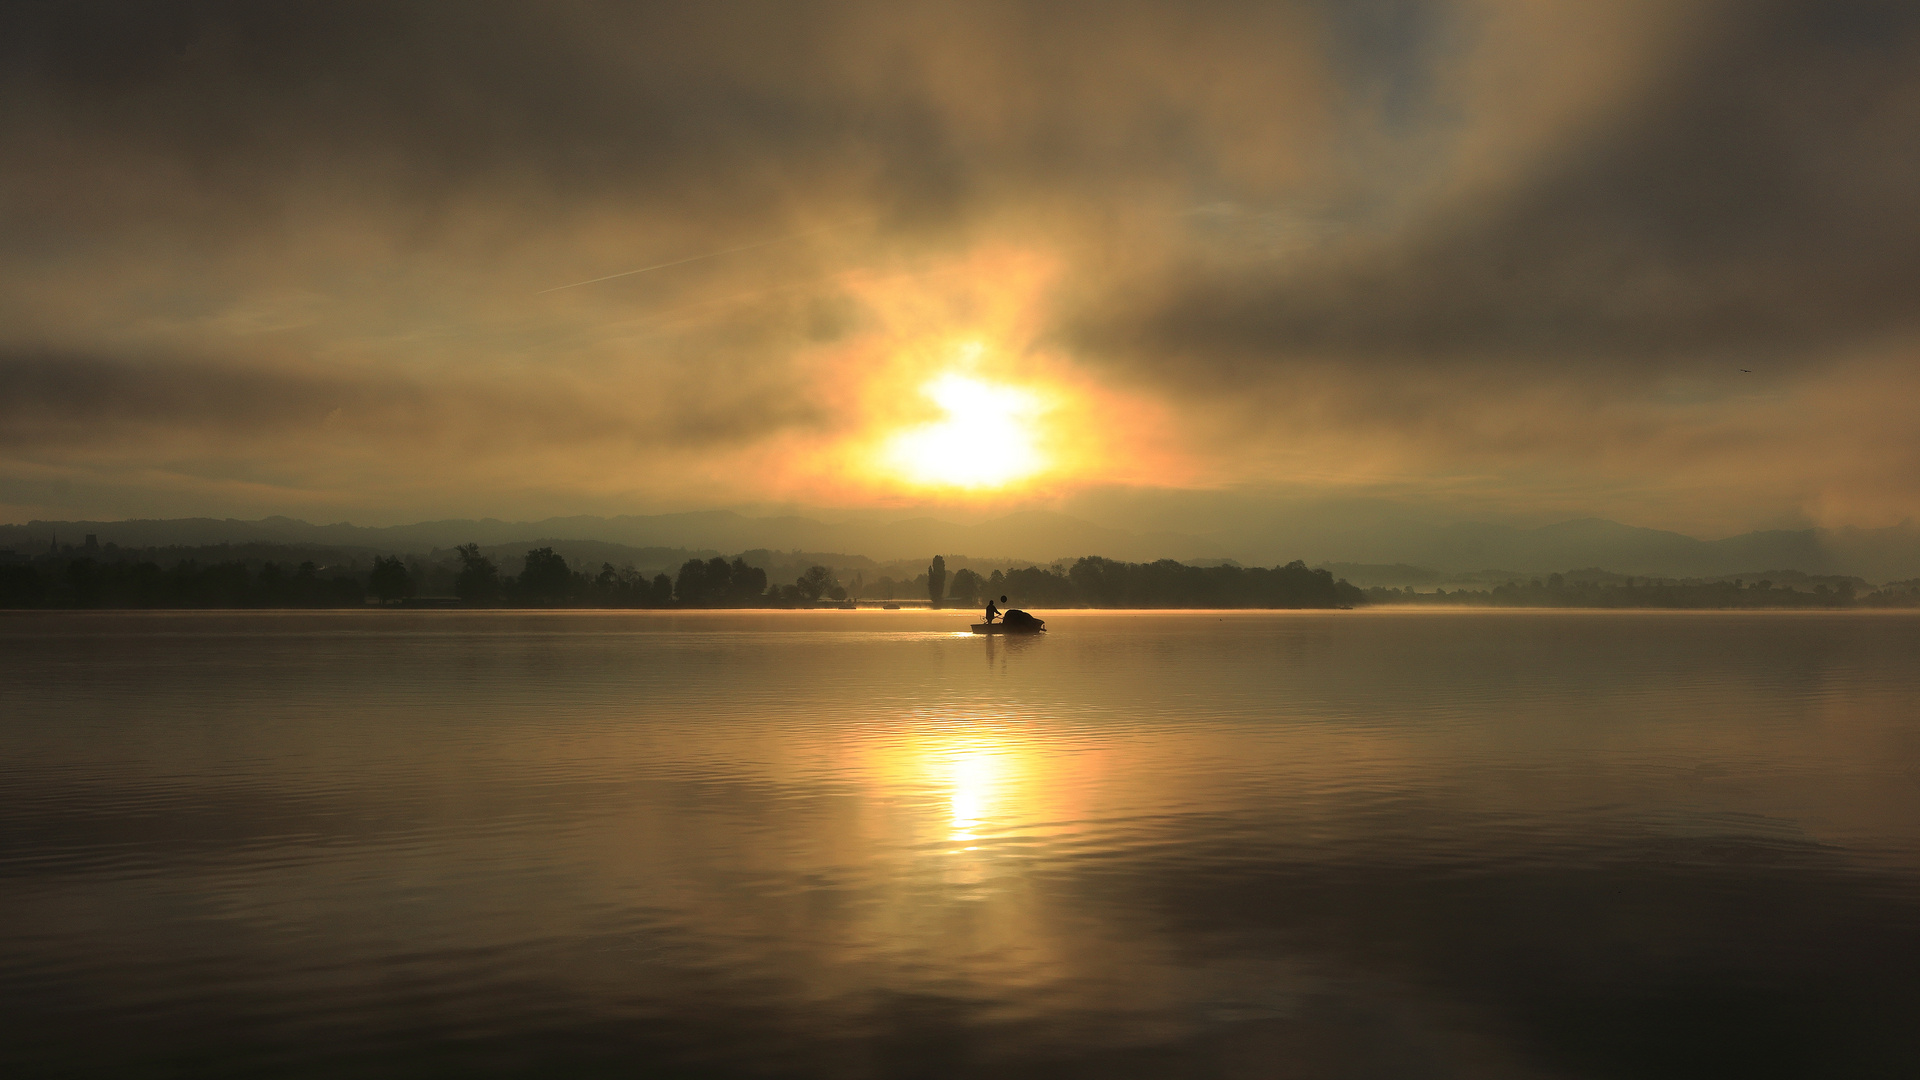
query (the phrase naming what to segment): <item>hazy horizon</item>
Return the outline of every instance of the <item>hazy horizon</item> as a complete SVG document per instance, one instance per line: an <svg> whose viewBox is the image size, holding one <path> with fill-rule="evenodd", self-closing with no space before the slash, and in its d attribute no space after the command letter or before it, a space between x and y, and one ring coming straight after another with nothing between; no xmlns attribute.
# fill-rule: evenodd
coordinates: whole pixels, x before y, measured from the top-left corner
<svg viewBox="0 0 1920 1080"><path fill-rule="evenodd" d="M1264 533L1133 532L1050 512L1020 511L968 525L931 517L823 520L799 516L753 517L726 510L650 516L575 516L537 520L448 519L375 527L274 518L247 520L209 518L46 522L0 525L0 548L29 557L57 539L72 547L88 536L121 549L212 548L225 544L289 544L425 555L475 541L497 554L515 546L553 544L592 562L634 560L638 550L682 553L656 565L668 569L688 553L810 552L831 563L833 557L889 563L962 556L984 565L1045 565L1090 556L1130 561L1235 562L1245 565L1277 565L1293 561L1357 567L1384 583L1432 581L1426 570L1452 575L1548 573L1589 569L1681 579L1788 572L1855 577L1875 584L1920 578L1920 532L1907 523L1884 530L1764 530L1709 540L1598 519L1578 519L1531 529L1488 523L1413 524L1381 531L1376 520L1348 520L1341 529L1322 522Z"/></svg>

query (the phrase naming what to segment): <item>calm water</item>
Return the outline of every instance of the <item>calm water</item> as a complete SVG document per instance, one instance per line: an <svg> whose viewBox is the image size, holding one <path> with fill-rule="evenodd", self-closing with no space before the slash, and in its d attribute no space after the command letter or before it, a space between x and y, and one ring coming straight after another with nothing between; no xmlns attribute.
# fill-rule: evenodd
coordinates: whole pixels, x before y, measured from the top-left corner
<svg viewBox="0 0 1920 1080"><path fill-rule="evenodd" d="M1051 614L1044 639L977 639L949 612L26 614L0 621L0 1070L10 1074L567 1074L729 1076L1916 1076L1920 1064L1920 621L1908 614L1368 612Z"/></svg>

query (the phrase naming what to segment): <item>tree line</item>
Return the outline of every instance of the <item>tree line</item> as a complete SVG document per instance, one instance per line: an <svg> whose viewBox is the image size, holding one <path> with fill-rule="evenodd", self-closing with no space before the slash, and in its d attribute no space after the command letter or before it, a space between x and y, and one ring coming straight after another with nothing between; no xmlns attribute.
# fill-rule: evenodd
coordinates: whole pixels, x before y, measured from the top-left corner
<svg viewBox="0 0 1920 1080"><path fill-rule="evenodd" d="M0 608L203 608L360 606L366 602L369 586L366 576L338 570L324 571L309 560L290 568L270 561L253 570L245 561L223 561L204 564L188 558L165 570L153 561L101 561L88 557L42 560L26 565L0 566Z"/></svg>
<svg viewBox="0 0 1920 1080"><path fill-rule="evenodd" d="M769 587L767 572L738 558L688 559L671 579L664 572L649 578L630 567L617 568L605 562L597 572L571 570L563 557L548 547L528 551L521 575L507 578L473 543L455 549L463 564L455 579L456 594L464 601L482 606L498 603L555 606L571 604L611 607L742 607L810 605L825 600L844 601L847 594L829 567L812 565L792 584Z"/></svg>
<svg viewBox="0 0 1920 1080"><path fill-rule="evenodd" d="M1170 559L1147 563L1131 563L1089 556L1069 564L993 571L985 577L970 569L960 569L947 578L943 559L936 557L927 577L930 598L936 606L984 606L985 601L1007 595L1018 605L1041 607L1150 608L1333 608L1365 603L1362 591L1324 570L1310 569L1300 560L1279 567L1191 566Z"/></svg>
<svg viewBox="0 0 1920 1080"><path fill-rule="evenodd" d="M1488 589L1421 592L1405 589L1375 587L1365 590L1368 601L1378 604L1446 605L1501 607L1650 608L1682 609L1907 607L1920 606L1920 580L1896 583L1861 594L1851 582L1817 583L1805 591L1764 579L1753 581L1682 582L1630 578L1620 582L1578 581L1557 573L1544 579L1514 580Z"/></svg>
<svg viewBox="0 0 1920 1080"><path fill-rule="evenodd" d="M275 562L181 560L168 570L151 560L100 561L90 556L68 556L0 567L0 608L138 608L355 607L369 603L400 604L417 597L420 569L397 557L377 557L368 571L318 567L309 561L290 568ZM979 573L966 567L948 574L944 557L935 556L926 575L928 599L935 606L973 607L1007 594L1019 605L1038 607L1332 607L1364 602L1358 589L1299 562L1275 568L1192 567L1169 560L1140 565L1087 556L1072 564ZM829 567L813 565L790 584L770 585L766 571L737 558L688 559L673 577L603 563L598 570L573 569L551 546L528 550L519 574L505 574L475 543L456 548L460 566L452 581L458 602L469 606L665 608L670 607L796 607L847 600L848 592Z"/></svg>
<svg viewBox="0 0 1920 1080"><path fill-rule="evenodd" d="M269 560L256 567L241 559L206 563L184 558L168 569L149 559L103 560L84 555L38 559L28 563L0 566L0 608L319 608L401 604L417 596L420 573L397 556L375 558L368 572L320 567L309 560L291 568ZM577 606L629 608L795 606L844 601L847 594L830 568L814 565L791 584L769 587L766 571L737 558L689 559L672 578L604 564L596 571L576 570L550 546L529 550L519 575L504 574L474 543L455 549L461 563L453 584L458 601L471 606Z"/></svg>
<svg viewBox="0 0 1920 1080"><path fill-rule="evenodd" d="M935 556L924 579L928 600L935 607L973 608L1006 594L1015 606L1043 608L1320 608L1375 604L1598 608L1920 607L1920 579L1859 591L1846 581L1797 589L1767 580L1688 583L1634 578L1612 582L1571 580L1559 574L1477 590L1360 589L1299 561L1276 567L1192 566L1169 560L1141 564L1087 556L1074 562L979 573L967 567L948 572L944 557ZM167 569L151 559L102 560L82 553L0 566L0 608L323 608L405 603L417 593L422 568L395 557L377 557L369 570L274 562L180 560ZM604 563L596 570L576 569L549 546L529 550L519 575L506 574L473 543L456 548L460 566L453 579L457 600L466 606L651 608L800 607L845 601L849 593L829 567L813 565L791 583L770 585L766 571L739 558L688 559L672 577Z"/></svg>

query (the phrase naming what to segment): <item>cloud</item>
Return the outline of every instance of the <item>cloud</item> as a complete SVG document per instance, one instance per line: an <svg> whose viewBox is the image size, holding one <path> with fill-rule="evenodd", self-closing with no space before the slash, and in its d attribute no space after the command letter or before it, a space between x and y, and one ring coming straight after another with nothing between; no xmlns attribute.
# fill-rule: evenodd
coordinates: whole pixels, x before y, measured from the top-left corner
<svg viewBox="0 0 1920 1080"><path fill-rule="evenodd" d="M327 506L353 507L379 460L404 460L412 480L379 480L381 506L502 514L801 496L793 459L864 438L911 394L898 360L988 325L1011 377L1025 368L1108 388L1117 424L1154 405L1170 415L1164 484L1448 492L1476 477L1472 507L1562 505L1678 525L1807 514L1877 520L1920 509L1909 471L1917 437L1865 415L1913 393L1920 236L1920 17L1896 3L1383 2L1370 4L559 5L16 4L0 23L0 471L86 467L105 489L164 458L191 476L266 469ZM719 252L718 256L550 294L551 287ZM1052 266L1044 287L994 276L1009 263ZM235 503L232 513L301 508Z"/></svg>
<svg viewBox="0 0 1920 1080"><path fill-rule="evenodd" d="M1920 15L1885 4L1795 5L1742 6L1688 30L1688 46L1578 143L1526 164L1529 174L1490 193L1470 188L1429 205L1420 218L1386 236L1362 235L1289 261L1161 268L1079 317L1078 332L1095 345L1158 357L1243 358L1281 368L1293 358L1418 365L1482 363L1656 367L1759 353L1779 363L1819 363L1837 349L1916 329L1913 296L1920 282L1920 143L1912 135L1920 111Z"/></svg>

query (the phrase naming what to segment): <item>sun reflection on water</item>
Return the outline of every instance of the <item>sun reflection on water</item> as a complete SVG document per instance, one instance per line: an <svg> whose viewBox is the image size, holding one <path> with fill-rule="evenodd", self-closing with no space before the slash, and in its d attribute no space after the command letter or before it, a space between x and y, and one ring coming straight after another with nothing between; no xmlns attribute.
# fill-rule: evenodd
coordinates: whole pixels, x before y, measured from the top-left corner
<svg viewBox="0 0 1920 1080"><path fill-rule="evenodd" d="M901 838L922 852L1007 857L1026 852L1036 843L1055 843L1082 831L1107 757L1106 748L1081 744L1067 746L1035 729L1030 719L1008 714L910 718L893 737L877 740L865 754L877 796L898 798L901 806L914 808L909 818L894 819L904 828Z"/></svg>
<svg viewBox="0 0 1920 1080"><path fill-rule="evenodd" d="M1005 771L1005 749L991 745L978 743L954 748L947 754L947 768L950 785L950 841L970 845L977 841L997 808L995 804Z"/></svg>

